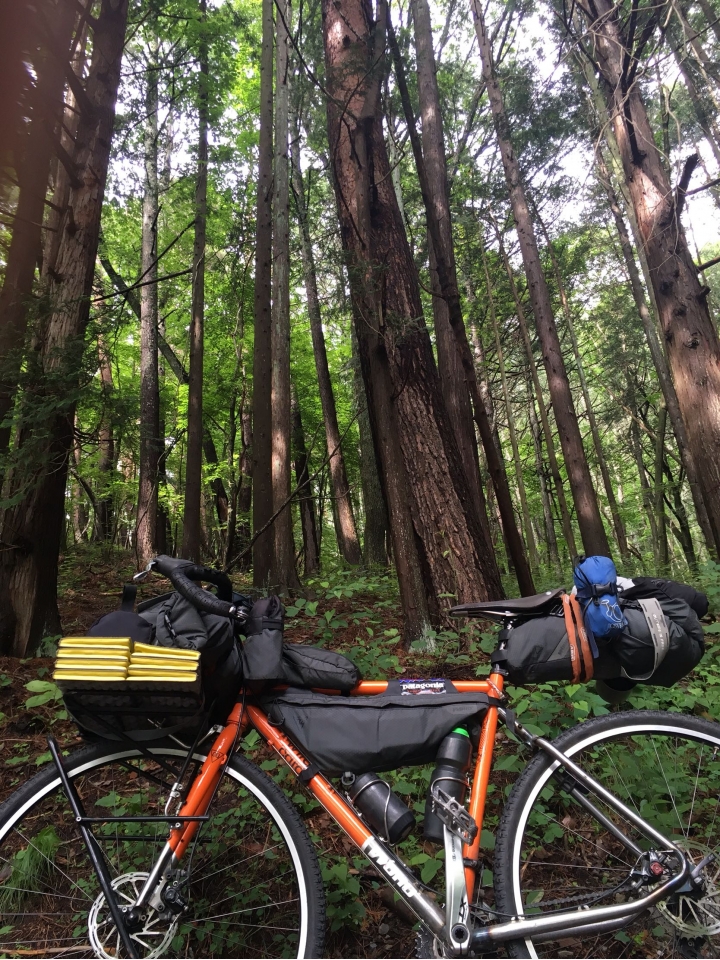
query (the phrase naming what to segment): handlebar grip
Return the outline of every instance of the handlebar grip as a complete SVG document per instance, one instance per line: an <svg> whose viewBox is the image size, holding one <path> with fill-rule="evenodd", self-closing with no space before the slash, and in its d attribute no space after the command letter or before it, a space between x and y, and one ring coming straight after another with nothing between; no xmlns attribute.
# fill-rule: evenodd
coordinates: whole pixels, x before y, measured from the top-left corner
<svg viewBox="0 0 720 960"><path fill-rule="evenodd" d="M215 596L202 588L187 577L185 569L179 568L168 572L167 576L177 591L186 599L197 608L211 614L224 617L233 617L239 609L232 604Z"/></svg>
<svg viewBox="0 0 720 960"><path fill-rule="evenodd" d="M233 593L232 583L229 578L224 572L203 566L181 558L173 558L166 555L161 555L153 559L153 567L159 573L169 578L173 582L173 573L180 572L190 581L206 581L215 585L218 589L218 598L228 603L232 603Z"/></svg>

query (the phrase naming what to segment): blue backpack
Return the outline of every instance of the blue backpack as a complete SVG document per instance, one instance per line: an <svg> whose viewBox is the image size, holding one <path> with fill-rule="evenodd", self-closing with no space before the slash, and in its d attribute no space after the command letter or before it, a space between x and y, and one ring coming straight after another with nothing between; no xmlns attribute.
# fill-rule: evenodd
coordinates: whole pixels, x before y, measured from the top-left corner
<svg viewBox="0 0 720 960"><path fill-rule="evenodd" d="M585 558L580 558L574 570L574 583L577 589L577 596L583 611L585 627L592 645L594 656L598 655L593 638L608 640L618 637L629 624L618 603L617 571L611 558L600 556L592 556Z"/></svg>

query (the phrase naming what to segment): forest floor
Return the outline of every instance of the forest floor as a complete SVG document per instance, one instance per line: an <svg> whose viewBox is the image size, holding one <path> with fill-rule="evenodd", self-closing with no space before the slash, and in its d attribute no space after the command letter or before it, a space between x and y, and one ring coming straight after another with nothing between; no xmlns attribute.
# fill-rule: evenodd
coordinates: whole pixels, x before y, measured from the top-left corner
<svg viewBox="0 0 720 960"><path fill-rule="evenodd" d="M287 602L286 633L289 640L336 648L352 657L365 677L416 676L476 677L488 673L488 655L494 647L493 636L472 625L442 631L408 652L401 647L402 622L393 579L386 574L336 570L308 582L300 595ZM416 955L412 921L393 900L391 891L378 882L373 871L312 800L305 802L303 814L319 852L328 899L328 957L410 957ZM51 681L55 642L49 638L38 657L25 660L0 656L0 802L48 762L47 737L50 732L66 751L79 747L84 742L64 711L60 693ZM101 553L92 548L66 558L60 570L59 605L65 635L82 635L99 616L119 607L122 584L130 579L136 566L129 553ZM508 688L516 709L532 732L553 734L573 723L609 709L589 686L545 684L530 689ZM720 643L711 644L704 660L691 676L671 690L643 687L633 698L633 706L680 710L720 719ZM481 879L486 890L492 885L492 849L503 797L524 761L507 755L490 788L482 842L484 861ZM423 882L432 884L442 865L442 852L422 839L419 830L401 846L400 855L420 871ZM421 817L429 774L428 768L409 768L388 777L394 788ZM252 755L286 790L297 792L293 776L267 752ZM157 581L142 588L142 598L167 591L166 581ZM501 753L511 754L509 740L500 732L498 745ZM249 582L236 577L236 589L249 592ZM720 624L713 625L707 639L714 640Z"/></svg>

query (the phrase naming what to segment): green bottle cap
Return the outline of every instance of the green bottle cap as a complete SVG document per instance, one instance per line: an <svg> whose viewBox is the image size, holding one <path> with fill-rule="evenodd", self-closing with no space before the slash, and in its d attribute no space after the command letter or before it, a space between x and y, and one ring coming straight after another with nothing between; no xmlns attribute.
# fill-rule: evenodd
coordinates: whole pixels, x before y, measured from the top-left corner
<svg viewBox="0 0 720 960"><path fill-rule="evenodd" d="M455 733L464 735L464 736L469 738L469 734L466 728L462 727L458 727L453 729L452 733Z"/></svg>

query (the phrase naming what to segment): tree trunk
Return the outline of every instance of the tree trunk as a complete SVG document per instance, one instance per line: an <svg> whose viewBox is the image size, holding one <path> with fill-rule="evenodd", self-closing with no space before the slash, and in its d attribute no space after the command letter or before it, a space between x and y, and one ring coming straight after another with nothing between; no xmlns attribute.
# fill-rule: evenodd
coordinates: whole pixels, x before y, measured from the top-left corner
<svg viewBox="0 0 720 960"><path fill-rule="evenodd" d="M554 573L560 575L562 571L559 557L550 497L548 492L542 453L540 426L537 419L534 400L530 397L528 403L530 424L532 433L536 465L540 490L546 536L548 563Z"/></svg>
<svg viewBox="0 0 720 960"><path fill-rule="evenodd" d="M200 62L198 164L195 197L195 234L193 256L192 312L189 335L190 340L188 400L188 421L182 552L182 557L200 562L202 531L201 508L202 486L203 411L202 406L204 339L204 308L207 201L208 131L208 110L207 106L209 75L207 41L203 38L200 43L199 58ZM205 29L207 0L200 0L201 29Z"/></svg>
<svg viewBox="0 0 720 960"><path fill-rule="evenodd" d="M487 89L523 259L538 334L542 347L550 394L585 552L589 554L610 556L610 550L583 446L575 408L552 309L550 295L542 268L533 227L518 164L510 138L510 128L501 91L495 70L491 46L479 0L471 0L482 64L483 76Z"/></svg>
<svg viewBox="0 0 720 960"><path fill-rule="evenodd" d="M658 550L658 533L655 513L653 507L653 497L648 482L642 454L642 448L639 429L634 417L631 421L630 436L631 446L636 464L641 488L643 508L645 512L651 537L653 556L657 556Z"/></svg>
<svg viewBox="0 0 720 960"><path fill-rule="evenodd" d="M300 148L298 124L294 118L292 140L293 180L301 238L301 249L304 280L317 378L326 436L327 449L337 518L336 531L339 551L347 563L357 566L362 560L351 495L342 448L334 395L329 371L316 277L314 258L308 220L308 211L300 162Z"/></svg>
<svg viewBox="0 0 720 960"><path fill-rule="evenodd" d="M431 609L439 611L451 605L453 596L460 600L500 594L501 588L494 559L470 505L469 493L452 430L448 422L427 330L424 325L417 278L391 180L379 106L387 9L381 0L376 21L364 0L350 0L341 11L326 0L323 5L327 84L333 98L328 101L328 127L342 239L348 261L356 329L375 432L396 426L397 434L388 433L384 444L379 442L396 564L401 566L410 542L406 536L396 537L397 501L390 488L395 484L412 518ZM397 439L405 466L404 478L387 454L398 447ZM338 110L338 103L348 103L345 111Z"/></svg>
<svg viewBox="0 0 720 960"><path fill-rule="evenodd" d="M701 286L680 219L687 182L692 171L692 161L687 162L677 192L673 190L664 170L637 82L628 83L628 70L633 71L636 62L628 55L626 38L610 0L598 0L596 18L590 21L596 40L597 65L607 86L611 120L646 257L679 404L688 439L688 447L697 467L703 466L699 479L713 535L715 554L720 555L720 454L720 344L707 304L708 287Z"/></svg>
<svg viewBox="0 0 720 960"><path fill-rule="evenodd" d="M668 570L668 550L667 525L664 504L664 485L663 478L664 450L667 416L665 405L660 407L656 429L655 452L654 497L654 507L657 533L655 562L658 573L665 574Z"/></svg>
<svg viewBox="0 0 720 960"><path fill-rule="evenodd" d="M531 565L537 568L538 559L528 504L513 413L511 405L506 373L504 356L496 313L494 294L487 262L487 258L484 246L480 245L487 292L487 300L495 341L502 386L516 479L526 542Z"/></svg>
<svg viewBox="0 0 720 960"><path fill-rule="evenodd" d="M448 270L450 283L457 287L457 283L442 116L428 0L412 0L411 5L415 37L419 104L422 123L422 149L425 167L431 188L431 201L438 224L443 257ZM477 517L489 541L489 531L485 498L480 479L478 455L467 376L464 371L459 346L451 325L448 304L443 296L432 239L429 238L432 289L434 294L432 301L439 375L444 400L460 454Z"/></svg>
<svg viewBox="0 0 720 960"><path fill-rule="evenodd" d="M291 18L290 0L278 0L277 12L274 172L273 222L272 317L271 345L272 363L272 479L273 510L277 511L289 499L291 491L291 406L290 383L290 311L289 190L289 35L288 31ZM274 549L273 584L283 591L299 586L295 564L292 513L289 503L274 520Z"/></svg>
<svg viewBox="0 0 720 960"><path fill-rule="evenodd" d="M76 389L80 373L98 243L100 219L111 144L129 0L103 0L93 28L93 55L85 90L87 95L78 126L75 160L78 172L78 185L71 190L68 221L57 263L57 278L51 286L49 301L52 305L37 358L39 373L34 386L40 402L52 411L42 438L36 430L31 438L26 430L21 438L32 457L31 444L40 446L29 476L30 486L16 506L6 512L1 537L6 546L0 558L0 650L15 656L27 656L37 648L47 621L57 622L57 562L64 517L65 495L69 453L72 447Z"/></svg>
<svg viewBox="0 0 720 960"><path fill-rule="evenodd" d="M308 458L299 403L296 393L293 388L292 395L292 408L294 464L303 541L304 577L311 576L320 569L320 560L313 492L309 481Z"/></svg>
<svg viewBox="0 0 720 960"><path fill-rule="evenodd" d="M634 301L639 314L677 444L679 454L687 477L698 522L708 551L712 549L713 536L694 461L689 452L687 436L667 361L656 332L656 327L645 299L644 289L635 259L634 252L608 168L599 146L596 152L596 167L598 179L605 190L616 227Z"/></svg>
<svg viewBox="0 0 720 960"><path fill-rule="evenodd" d="M718 42L720 43L720 18L717 13L713 8L709 0L699 0L699 5L702 11L706 21L709 26L713 31Z"/></svg>
<svg viewBox="0 0 720 960"><path fill-rule="evenodd" d="M113 499L111 483L116 464L115 457L115 447L113 431L112 404L112 396L114 388L111 362L104 342L99 341L98 346L100 372L102 388L103 411L99 429L99 451L97 493L97 501L98 507L95 532L96 538L103 542L111 541L113 532Z"/></svg>
<svg viewBox="0 0 720 960"><path fill-rule="evenodd" d="M442 297L447 307L447 317L453 332L472 401L474 415L483 444L491 476L494 482L499 509L502 517L506 543L515 569L522 594L534 594L534 586L521 535L517 527L509 488L499 448L493 444L491 432L479 388L471 351L463 318L456 275L446 259L440 224L433 200L433 192L429 180L405 77L404 65L393 30L390 24L390 42L395 63L395 70L421 188L432 252ZM493 570L488 571L488 579L497 580L499 576L491 546L489 526L485 512L471 518L478 523L485 543L484 553L493 557Z"/></svg>
<svg viewBox="0 0 720 960"><path fill-rule="evenodd" d="M357 412L359 439L360 476L364 511L363 549L364 561L367 566L377 565L386 566L388 562L387 545L388 515L378 467L359 357L359 350L354 329L351 333L352 346L355 401Z"/></svg>
<svg viewBox="0 0 720 960"><path fill-rule="evenodd" d="M158 553L157 536L158 511L159 461L161 456L159 379L158 362L158 293L157 276L159 194L158 171L158 66L152 59L147 65L146 82L144 149L144 190L142 208L141 274L146 284L140 288L140 422L139 481L136 528L136 556L139 567L144 567Z"/></svg>
<svg viewBox="0 0 720 960"><path fill-rule="evenodd" d="M578 372L584 402L590 427L593 444L611 514L616 540L623 560L628 560L627 538L624 524L619 509L603 448L587 382L564 283L552 243L544 223L536 210L536 217L544 234L558 290Z"/></svg>
<svg viewBox="0 0 720 960"><path fill-rule="evenodd" d="M559 465L557 458L552 431L543 397L543 393L526 319L514 276L500 232L496 229L500 251L510 284L517 315L532 379L547 451L550 470L558 502L564 538L568 549L568 555L571 562L578 552Z"/></svg>
<svg viewBox="0 0 720 960"><path fill-rule="evenodd" d="M262 31L259 148L257 179L254 301L253 411L252 522L254 531L260 530L268 523L273 512L272 472L271 314L272 212L273 168L273 10L273 0L262 0ZM274 533L272 527L258 537L253 546L253 585L266 588L270 581L274 551Z"/></svg>
<svg viewBox="0 0 720 960"><path fill-rule="evenodd" d="M11 413L23 359L28 317L28 309L36 268L42 249L41 237L46 192L54 146L53 137L61 112L66 66L75 13L71 0L58 0L47 12L47 20L53 31L48 37L48 48L41 50L34 65L38 80L32 96L32 117L22 153L22 162L18 164L19 195L13 223L13 231L4 271L4 280L0 297L0 458L4 457L10 443L11 429L7 419ZM2 465L0 461L0 486L2 481Z"/></svg>

